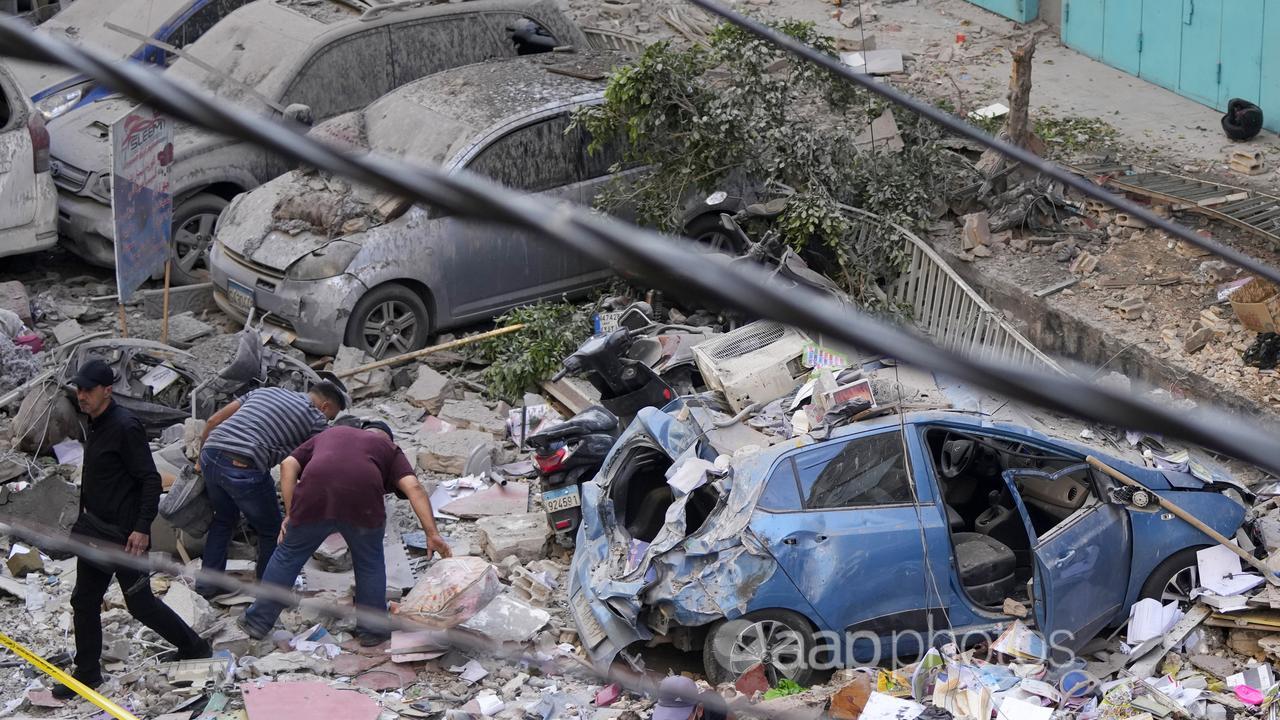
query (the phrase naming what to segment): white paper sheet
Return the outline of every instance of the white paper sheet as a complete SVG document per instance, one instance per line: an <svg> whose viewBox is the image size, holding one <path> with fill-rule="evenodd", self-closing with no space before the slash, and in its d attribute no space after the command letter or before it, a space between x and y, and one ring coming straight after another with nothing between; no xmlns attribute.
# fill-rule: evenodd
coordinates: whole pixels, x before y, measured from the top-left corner
<svg viewBox="0 0 1280 720"><path fill-rule="evenodd" d="M999 704L996 714L996 720L1050 720L1054 710L1052 707L1044 707L1036 704L1011 697L1007 697Z"/></svg>
<svg viewBox="0 0 1280 720"><path fill-rule="evenodd" d="M1258 574L1244 572L1242 566L1240 557L1223 544L1197 551L1197 562L1201 587L1221 596L1239 595L1258 586L1264 582L1264 578Z"/></svg>
<svg viewBox="0 0 1280 720"><path fill-rule="evenodd" d="M1172 601L1167 605L1162 605L1158 599L1146 598L1131 606L1127 637L1127 642L1131 645L1137 645L1163 635L1179 621L1184 614L1179 610L1177 601Z"/></svg>
<svg viewBox="0 0 1280 720"><path fill-rule="evenodd" d="M885 694L877 692L871 692L859 720L913 720L924 712L924 706L911 700L901 699Z"/></svg>

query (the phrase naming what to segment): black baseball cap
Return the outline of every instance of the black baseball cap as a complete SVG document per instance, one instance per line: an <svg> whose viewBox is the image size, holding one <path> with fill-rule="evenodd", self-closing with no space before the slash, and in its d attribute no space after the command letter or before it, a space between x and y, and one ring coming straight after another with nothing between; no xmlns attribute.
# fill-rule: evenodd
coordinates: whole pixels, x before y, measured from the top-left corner
<svg viewBox="0 0 1280 720"><path fill-rule="evenodd" d="M382 431L394 442L394 436L393 432L387 423L377 420L367 420L362 423L362 429L366 430L373 429L377 429Z"/></svg>
<svg viewBox="0 0 1280 720"><path fill-rule="evenodd" d="M76 374L70 381L71 385L84 390L89 390L97 387L113 385L116 380L114 372L108 364L101 359L93 359L80 366Z"/></svg>

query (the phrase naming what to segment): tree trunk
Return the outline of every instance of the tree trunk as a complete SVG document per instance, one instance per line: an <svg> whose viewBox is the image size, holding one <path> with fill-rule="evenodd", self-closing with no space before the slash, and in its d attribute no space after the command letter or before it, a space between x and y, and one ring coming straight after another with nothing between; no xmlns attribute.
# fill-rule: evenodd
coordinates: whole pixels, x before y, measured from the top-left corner
<svg viewBox="0 0 1280 720"><path fill-rule="evenodd" d="M1029 110L1032 85L1032 61L1036 47L1037 38L1032 34L1018 47L1011 51L1013 61L1008 99L1010 108L1005 123L997 136L1018 146L1039 154L1044 152L1043 142L1035 136L1030 119ZM992 150L986 150L976 166L987 179L993 177L1005 167L1007 163L1003 156Z"/></svg>

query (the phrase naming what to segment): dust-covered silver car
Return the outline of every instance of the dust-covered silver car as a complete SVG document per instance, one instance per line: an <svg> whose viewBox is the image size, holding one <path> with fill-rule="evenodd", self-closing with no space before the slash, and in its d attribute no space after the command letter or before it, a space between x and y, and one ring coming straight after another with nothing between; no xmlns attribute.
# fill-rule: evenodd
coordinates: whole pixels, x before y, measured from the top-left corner
<svg viewBox="0 0 1280 720"><path fill-rule="evenodd" d="M431 332L487 318L517 305L586 289L608 278L612 270L535 234L453 217L437 208L417 205L320 173L297 169L235 199L220 223L210 260L216 300L225 311L241 318L255 307L259 316L296 334L295 345L311 353L333 353L342 343L362 348L378 357L421 348ZM602 101L605 75L625 57L617 52L541 55L467 66L432 75L389 93L362 110L338 117L310 131L328 141L412 163L471 170L517 190L588 205L610 180L616 154L607 146L597 154L588 152L589 136L570 122L575 109Z"/></svg>
<svg viewBox="0 0 1280 720"><path fill-rule="evenodd" d="M231 13L183 50L166 73L224 101L269 115L320 121L360 108L394 88L438 71L465 64L564 47L587 48L587 37L557 9L553 0L481 0L445 4L390 2L378 0L257 0ZM178 283L203 279L203 266L216 221L232 197L286 171L290 166L281 158L259 147L179 122L175 131L175 158L170 170L174 199L174 277ZM105 267L114 264L109 126L135 104L131 100L115 97L79 107L52 121L55 178L59 189L60 231L74 252Z"/></svg>

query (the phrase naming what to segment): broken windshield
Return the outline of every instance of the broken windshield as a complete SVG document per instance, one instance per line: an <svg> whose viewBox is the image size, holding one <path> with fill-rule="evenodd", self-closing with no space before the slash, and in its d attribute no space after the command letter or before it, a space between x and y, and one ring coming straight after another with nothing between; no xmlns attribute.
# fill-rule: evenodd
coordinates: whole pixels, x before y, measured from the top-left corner
<svg viewBox="0 0 1280 720"><path fill-rule="evenodd" d="M272 100L278 99L282 95L296 67L293 61L306 52L310 42L305 33L290 33L284 30L292 25L307 24L307 20L272 3L252 3L226 17L185 50L188 57L178 58L166 73L192 83L223 97L241 104L265 104L254 98L254 92Z"/></svg>

